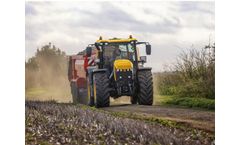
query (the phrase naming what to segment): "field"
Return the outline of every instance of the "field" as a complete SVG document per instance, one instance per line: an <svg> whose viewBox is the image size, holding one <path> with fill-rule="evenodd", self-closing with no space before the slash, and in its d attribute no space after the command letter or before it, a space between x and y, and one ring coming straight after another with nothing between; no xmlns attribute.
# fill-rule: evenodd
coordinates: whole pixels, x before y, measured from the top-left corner
<svg viewBox="0 0 240 145"><path fill-rule="evenodd" d="M50 87L52 88L47 87L43 88L44 87L36 87L30 88L26 90L26 100L31 100L44 101L55 100L59 102L70 102L72 101L70 95L71 97L70 91L70 87L68 86L63 89L64 88Z"/></svg>
<svg viewBox="0 0 240 145"><path fill-rule="evenodd" d="M112 144L174 144L182 144L186 145L201 144L214 144L215 137L214 134L215 130L214 121L215 112L211 111L164 106L145 106L125 104L112 104L112 106L107 108L97 109L82 105L74 105L70 103L57 103L53 101L42 102L36 101L26 101L25 107L26 109L26 144Z"/></svg>

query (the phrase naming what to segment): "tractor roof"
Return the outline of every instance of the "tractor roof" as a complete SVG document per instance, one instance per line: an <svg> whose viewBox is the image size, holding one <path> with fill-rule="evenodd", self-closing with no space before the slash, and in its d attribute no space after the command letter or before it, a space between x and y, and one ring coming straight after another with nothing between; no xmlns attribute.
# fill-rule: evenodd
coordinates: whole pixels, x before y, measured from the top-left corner
<svg viewBox="0 0 240 145"><path fill-rule="evenodd" d="M136 38L132 38L131 34L129 37L130 38L119 38L105 39L106 40L102 39L101 35L99 39L100 40L98 40L95 42L102 43L127 43L133 41L137 41L137 39Z"/></svg>

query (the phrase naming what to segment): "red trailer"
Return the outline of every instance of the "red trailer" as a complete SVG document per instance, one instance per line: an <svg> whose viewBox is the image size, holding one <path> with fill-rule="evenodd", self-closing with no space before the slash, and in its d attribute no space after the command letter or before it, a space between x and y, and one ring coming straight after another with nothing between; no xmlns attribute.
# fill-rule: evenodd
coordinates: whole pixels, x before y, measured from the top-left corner
<svg viewBox="0 0 240 145"><path fill-rule="evenodd" d="M72 96L73 103L89 104L88 103L89 97L87 83L87 67L92 66L94 66L95 60L97 56L95 55L97 55L96 51L93 51L93 52L92 56L88 57L85 55L85 51L81 52L76 55L73 55L69 56L68 74L68 78L70 83ZM94 48L92 49L94 50Z"/></svg>

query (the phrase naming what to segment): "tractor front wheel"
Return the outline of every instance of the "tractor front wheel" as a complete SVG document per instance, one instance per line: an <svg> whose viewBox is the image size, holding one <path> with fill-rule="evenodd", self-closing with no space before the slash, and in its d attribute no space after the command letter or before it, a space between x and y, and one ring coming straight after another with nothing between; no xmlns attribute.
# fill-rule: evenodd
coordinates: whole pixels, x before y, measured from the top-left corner
<svg viewBox="0 0 240 145"><path fill-rule="evenodd" d="M109 80L106 73L95 73L93 76L93 89L95 101L95 106L96 108L105 107L109 107L110 103L110 99L108 98L110 98L109 89Z"/></svg>
<svg viewBox="0 0 240 145"><path fill-rule="evenodd" d="M152 105L153 103L153 87L152 74L150 70L141 70L143 71L139 71L138 74L139 87L138 94L138 103L141 105Z"/></svg>
<svg viewBox="0 0 240 145"><path fill-rule="evenodd" d="M137 95L132 95L131 98L131 104L137 104L137 98L138 100Z"/></svg>

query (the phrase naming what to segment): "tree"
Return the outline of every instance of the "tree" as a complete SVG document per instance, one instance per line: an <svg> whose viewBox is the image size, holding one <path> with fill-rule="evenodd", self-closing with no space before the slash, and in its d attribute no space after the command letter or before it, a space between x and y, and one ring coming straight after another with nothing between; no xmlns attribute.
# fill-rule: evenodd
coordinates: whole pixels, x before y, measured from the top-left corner
<svg viewBox="0 0 240 145"><path fill-rule="evenodd" d="M44 87L53 85L58 84L66 77L67 77L67 58L66 53L50 43L49 44L42 46L39 50L38 48L34 56L30 58L25 62L26 78L26 87L44 86Z"/></svg>

